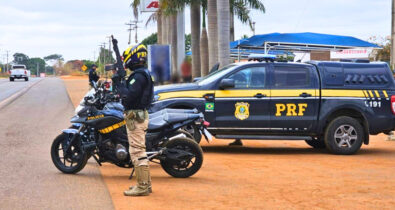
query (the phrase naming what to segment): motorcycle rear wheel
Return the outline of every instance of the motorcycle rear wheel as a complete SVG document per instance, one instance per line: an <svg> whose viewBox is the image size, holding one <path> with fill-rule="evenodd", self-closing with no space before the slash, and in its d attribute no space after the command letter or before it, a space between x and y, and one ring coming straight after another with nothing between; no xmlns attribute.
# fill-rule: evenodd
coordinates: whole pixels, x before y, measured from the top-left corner
<svg viewBox="0 0 395 210"><path fill-rule="evenodd" d="M166 148L170 149L171 148L183 150L191 153L195 156L189 160L189 158L181 161L175 162L168 160L170 159L165 159L160 161L161 167L170 175L176 178L185 178L189 177L193 175L201 168L203 161L203 152L201 148L194 140L187 138L178 138L170 141L165 144Z"/></svg>
<svg viewBox="0 0 395 210"><path fill-rule="evenodd" d="M51 157L53 162L57 169L58 169L62 172L68 174L74 174L82 170L85 166L88 160L88 158L87 153L82 153L78 147L79 146L75 143L71 146L71 150L68 154L69 157L65 157L65 155L63 151L63 144L62 144L65 140L67 138L65 133L63 133L56 137L52 144L51 149Z"/></svg>

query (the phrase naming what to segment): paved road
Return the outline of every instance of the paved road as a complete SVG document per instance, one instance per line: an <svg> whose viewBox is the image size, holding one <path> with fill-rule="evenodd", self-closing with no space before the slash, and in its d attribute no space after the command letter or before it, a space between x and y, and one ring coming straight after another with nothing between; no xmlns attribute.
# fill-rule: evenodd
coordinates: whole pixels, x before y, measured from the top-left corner
<svg viewBox="0 0 395 210"><path fill-rule="evenodd" d="M73 108L66 91L62 80L55 78L46 78L12 103L0 110L0 209L113 209L113 205L106 187L103 181L97 165L93 162L89 162L85 168L78 175L68 175L60 173L53 165L50 156L50 147L53 139L59 134L61 130L69 125L68 120L73 114ZM11 85L0 80L0 88ZM22 84L17 82L12 84L16 86Z"/></svg>
<svg viewBox="0 0 395 210"><path fill-rule="evenodd" d="M16 80L13 82L11 82L7 79L0 79L0 101L1 101L9 97L15 93L32 84L40 80L42 78L29 78L31 79L27 82L23 80Z"/></svg>

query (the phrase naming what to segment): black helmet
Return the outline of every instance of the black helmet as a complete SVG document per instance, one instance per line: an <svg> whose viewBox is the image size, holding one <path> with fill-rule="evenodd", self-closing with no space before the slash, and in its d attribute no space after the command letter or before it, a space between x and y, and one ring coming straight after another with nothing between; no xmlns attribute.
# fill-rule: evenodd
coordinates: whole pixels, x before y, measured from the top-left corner
<svg viewBox="0 0 395 210"><path fill-rule="evenodd" d="M147 61L147 51L146 46L142 44L139 44L135 46L130 46L129 48L124 51L123 56L124 59L123 62L126 68L133 70L136 65L145 65Z"/></svg>

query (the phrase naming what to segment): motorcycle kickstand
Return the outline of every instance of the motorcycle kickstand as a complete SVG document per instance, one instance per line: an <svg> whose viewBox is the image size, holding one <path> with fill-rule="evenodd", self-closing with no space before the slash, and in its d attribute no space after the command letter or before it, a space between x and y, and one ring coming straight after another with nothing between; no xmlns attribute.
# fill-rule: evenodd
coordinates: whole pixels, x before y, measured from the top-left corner
<svg viewBox="0 0 395 210"><path fill-rule="evenodd" d="M100 162L93 152L92 151L91 155L96 161L99 165L100 166L102 166L101 162Z"/></svg>
<svg viewBox="0 0 395 210"><path fill-rule="evenodd" d="M131 180L135 171L135 167L133 167L133 169L129 177L129 180Z"/></svg>

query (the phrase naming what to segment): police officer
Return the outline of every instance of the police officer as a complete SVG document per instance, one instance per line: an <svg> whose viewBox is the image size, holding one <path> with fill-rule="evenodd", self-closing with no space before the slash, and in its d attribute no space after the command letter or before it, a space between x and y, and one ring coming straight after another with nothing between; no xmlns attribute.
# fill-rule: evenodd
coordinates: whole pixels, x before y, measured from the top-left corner
<svg viewBox="0 0 395 210"><path fill-rule="evenodd" d="M89 83L92 87L92 82L96 82L98 81L100 77L98 76L96 72L97 67L94 63L91 67L91 69L89 71Z"/></svg>
<svg viewBox="0 0 395 210"><path fill-rule="evenodd" d="M136 45L138 46L128 48L123 54L125 68L126 68L132 71L125 84L120 84L116 76L113 77L114 84L116 85L122 98L122 102L125 108L125 118L127 129L130 156L136 172L137 182L137 186L131 186L128 191L124 191L124 196L136 196L149 195L152 191L148 160L146 154L145 137L148 126L148 114L147 110L153 99L153 83L151 75L146 67L147 57L147 51L145 45Z"/></svg>

